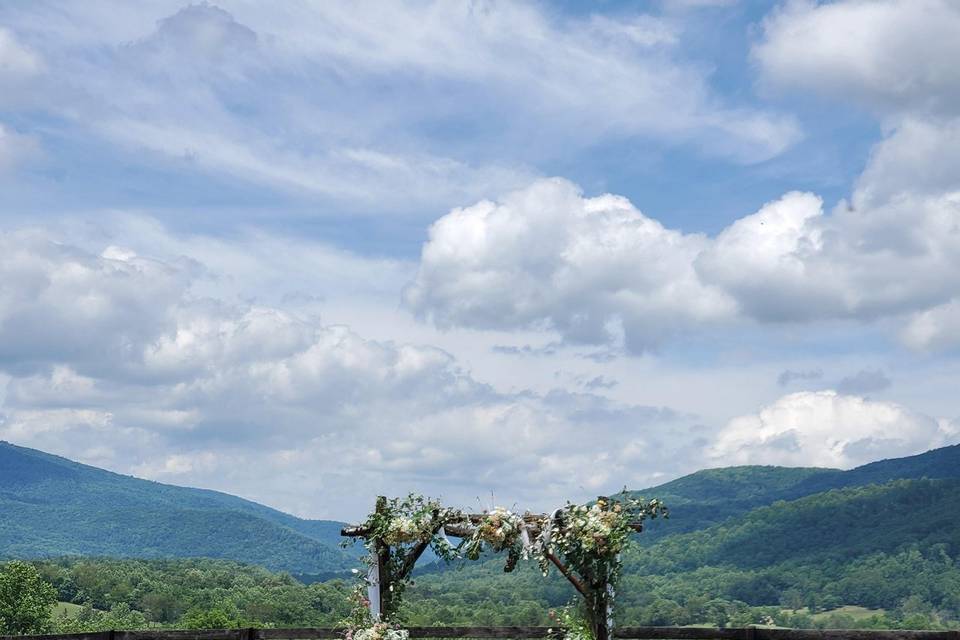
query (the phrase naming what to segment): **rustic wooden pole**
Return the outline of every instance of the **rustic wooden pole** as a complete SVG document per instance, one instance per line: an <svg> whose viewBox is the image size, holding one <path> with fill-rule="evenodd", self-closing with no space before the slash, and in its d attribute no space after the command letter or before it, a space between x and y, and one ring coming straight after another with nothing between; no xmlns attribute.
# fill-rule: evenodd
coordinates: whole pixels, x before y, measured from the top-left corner
<svg viewBox="0 0 960 640"><path fill-rule="evenodd" d="M390 619L394 613L391 595L392 578L389 565L390 550L388 545L378 537L375 541L376 564L378 579L378 591L380 606L380 611L373 616L379 620ZM375 510L378 515L385 514L387 507L387 497L378 495Z"/></svg>
<svg viewBox="0 0 960 640"><path fill-rule="evenodd" d="M605 565L602 571L602 575L595 576L591 585L593 602L588 604L588 609L592 609L591 614L595 640L610 640L613 624L613 612L612 587L608 569ZM609 498L605 496L598 496L597 503L603 511L609 507Z"/></svg>

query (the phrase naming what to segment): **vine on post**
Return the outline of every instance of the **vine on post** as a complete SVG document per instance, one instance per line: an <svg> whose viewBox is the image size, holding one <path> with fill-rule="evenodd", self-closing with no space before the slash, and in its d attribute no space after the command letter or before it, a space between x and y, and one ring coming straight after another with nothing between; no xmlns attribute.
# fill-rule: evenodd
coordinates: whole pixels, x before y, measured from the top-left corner
<svg viewBox="0 0 960 640"><path fill-rule="evenodd" d="M666 507L658 500L613 499L602 497L591 505L570 504L556 512L545 524L540 536L541 550L539 556L541 570L546 574L550 563L554 564L576 588L583 598L585 616L595 640L608 640L611 631L613 600L622 569L621 553L629 542L632 533L641 529L643 520L668 515Z"/></svg>
<svg viewBox="0 0 960 640"><path fill-rule="evenodd" d="M347 623L351 629L377 629L385 633L383 625L398 625L402 597L417 559L429 548L441 559L450 560L457 557L456 549L450 544L443 532L444 524L463 517L458 510L443 507L438 501L412 494L404 499L379 497L375 510L361 526L357 527L355 535L364 539L364 545L369 553L365 558L369 571L361 580L354 593L354 609ZM381 640L378 636L364 640Z"/></svg>

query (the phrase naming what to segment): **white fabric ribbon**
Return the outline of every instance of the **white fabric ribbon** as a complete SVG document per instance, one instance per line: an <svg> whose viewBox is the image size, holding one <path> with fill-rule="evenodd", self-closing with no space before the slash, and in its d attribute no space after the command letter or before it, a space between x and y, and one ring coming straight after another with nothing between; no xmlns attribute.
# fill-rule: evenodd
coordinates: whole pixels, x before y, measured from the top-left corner
<svg viewBox="0 0 960 640"><path fill-rule="evenodd" d="M370 614L374 621L380 621L382 610L382 606L380 598L380 584L379 565L375 556L369 568L367 579L368 583L368 597Z"/></svg>

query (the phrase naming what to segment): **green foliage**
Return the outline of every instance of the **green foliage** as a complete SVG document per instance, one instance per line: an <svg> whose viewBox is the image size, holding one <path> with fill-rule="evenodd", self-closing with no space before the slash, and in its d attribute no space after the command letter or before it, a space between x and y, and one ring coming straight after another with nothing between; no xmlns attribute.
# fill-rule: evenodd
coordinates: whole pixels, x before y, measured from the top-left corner
<svg viewBox="0 0 960 640"><path fill-rule="evenodd" d="M53 586L44 580L36 568L29 564L19 561L12 561L0 568L0 634L35 634L47 632L52 626L51 609L57 602L57 593Z"/></svg>
<svg viewBox="0 0 960 640"><path fill-rule="evenodd" d="M178 627L185 629L213 629L238 628L245 626L242 622L236 609L228 606L215 606L211 608L194 607L187 611L180 620Z"/></svg>
<svg viewBox="0 0 960 640"><path fill-rule="evenodd" d="M205 560L154 560L65 559L54 561L38 561L34 563L42 576L56 588L61 599L84 605L81 612L73 616L62 616L55 621L57 629L63 633L117 629L134 629L159 626L173 628L276 626L328 626L338 623L348 612L349 585L340 580L306 585L286 574L270 572L262 568L225 561Z"/></svg>

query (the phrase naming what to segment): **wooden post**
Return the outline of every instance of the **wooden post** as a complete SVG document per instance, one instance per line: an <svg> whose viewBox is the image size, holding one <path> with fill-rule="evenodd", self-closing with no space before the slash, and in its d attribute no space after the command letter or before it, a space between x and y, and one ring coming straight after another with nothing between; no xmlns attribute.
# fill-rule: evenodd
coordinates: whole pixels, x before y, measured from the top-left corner
<svg viewBox="0 0 960 640"><path fill-rule="evenodd" d="M379 538L375 542L375 551L376 555L375 562L377 568L378 582L377 587L379 599L379 609L374 616L375 620L389 619L395 613L392 609L391 589L392 581L389 564L390 552L389 546ZM387 497L378 495L375 510L377 514L383 514L387 507Z"/></svg>
<svg viewBox="0 0 960 640"><path fill-rule="evenodd" d="M601 575L594 576L591 585L592 596L588 605L595 640L610 640L613 624L613 611L612 590L609 574L605 567ZM602 510L606 510L609 505L609 498L605 496L599 496L596 501Z"/></svg>

